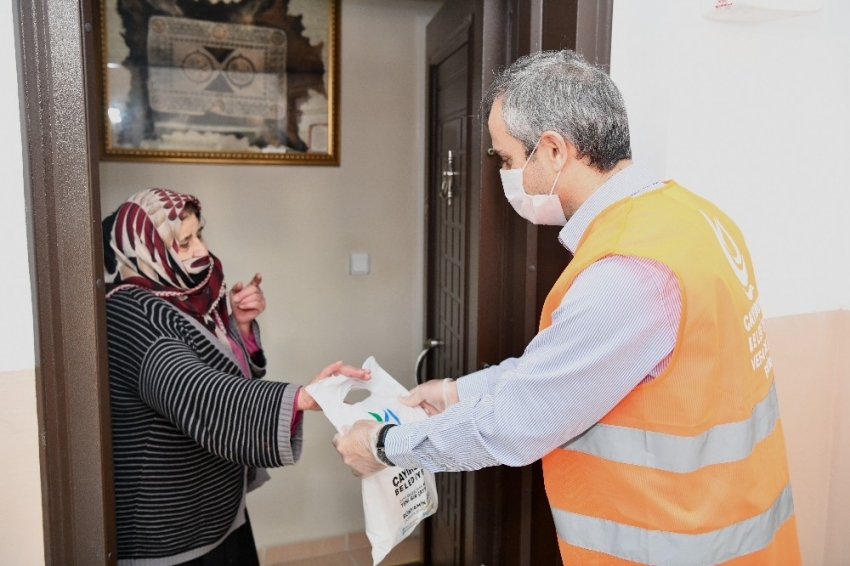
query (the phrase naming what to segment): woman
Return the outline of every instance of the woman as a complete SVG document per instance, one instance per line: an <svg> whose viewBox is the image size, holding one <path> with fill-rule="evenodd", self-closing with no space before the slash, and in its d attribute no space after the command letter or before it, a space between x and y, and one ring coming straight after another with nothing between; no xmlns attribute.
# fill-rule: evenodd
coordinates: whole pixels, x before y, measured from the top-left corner
<svg viewBox="0 0 850 566"><path fill-rule="evenodd" d="M301 452L301 411L319 408L303 387L263 380L265 365L256 318L266 307L258 273L247 287L238 282L230 293L232 314L228 314L221 263L207 249L201 236L200 203L195 197L161 189L150 189L135 194L104 222L107 322L115 478L116 517L119 564L259 564L245 508L245 495L256 469L294 464ZM339 373L368 380L368 372L337 362L324 368L312 381Z"/></svg>

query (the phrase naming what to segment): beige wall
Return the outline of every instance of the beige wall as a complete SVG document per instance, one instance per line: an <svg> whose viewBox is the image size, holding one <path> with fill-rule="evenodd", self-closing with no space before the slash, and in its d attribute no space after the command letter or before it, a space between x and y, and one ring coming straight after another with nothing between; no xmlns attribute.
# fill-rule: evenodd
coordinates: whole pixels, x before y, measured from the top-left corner
<svg viewBox="0 0 850 566"><path fill-rule="evenodd" d="M260 320L272 379L303 383L325 365L339 359L358 365L371 355L403 384L413 386L413 366L422 338L423 192L424 164L425 28L438 3L389 0L342 0L341 59L341 167L156 164L105 162L100 166L103 214L113 211L129 194L154 185L196 194L203 204L208 244L222 260L230 284L262 271L268 308ZM364 530L359 481L345 468L330 442L334 430L321 414L307 414L305 424L305 451L298 466L271 471L273 480L249 498L249 509L259 547ZM348 257L353 251L370 253L371 275L348 276Z"/></svg>
<svg viewBox="0 0 850 566"><path fill-rule="evenodd" d="M847 563L850 556L850 539L848 535L850 523L850 350L847 346L850 341L850 310L840 312L840 326L834 330L836 336L837 350L834 360L834 375L835 397L833 401L833 421L829 429L832 434L832 458L828 477L829 489L826 513L827 517L827 525L825 536L824 564L839 566ZM811 437L816 438L818 434L814 430Z"/></svg>
<svg viewBox="0 0 850 566"><path fill-rule="evenodd" d="M850 523L850 483L847 478L850 467L850 422L846 411L850 406L850 375L847 343L850 336L850 311L839 311L794 315L767 319L766 323L776 375L777 389L785 434L801 545L805 564L845 566L850 549L846 528Z"/></svg>
<svg viewBox="0 0 850 566"><path fill-rule="evenodd" d="M0 563L23 566L44 564L40 474L37 438L36 402L33 370L0 371L0 449L3 455L0 459L0 542Z"/></svg>

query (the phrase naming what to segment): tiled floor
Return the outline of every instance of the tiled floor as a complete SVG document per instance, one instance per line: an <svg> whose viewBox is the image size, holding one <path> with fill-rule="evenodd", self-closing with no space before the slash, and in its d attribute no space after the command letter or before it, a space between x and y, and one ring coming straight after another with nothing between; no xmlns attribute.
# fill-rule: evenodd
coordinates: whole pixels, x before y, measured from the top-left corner
<svg viewBox="0 0 850 566"><path fill-rule="evenodd" d="M267 566L372 566L371 548L361 548L359 549L340 552L313 557L274 563ZM380 566L395 566L419 564L421 559L421 537L409 537L396 546L380 564Z"/></svg>

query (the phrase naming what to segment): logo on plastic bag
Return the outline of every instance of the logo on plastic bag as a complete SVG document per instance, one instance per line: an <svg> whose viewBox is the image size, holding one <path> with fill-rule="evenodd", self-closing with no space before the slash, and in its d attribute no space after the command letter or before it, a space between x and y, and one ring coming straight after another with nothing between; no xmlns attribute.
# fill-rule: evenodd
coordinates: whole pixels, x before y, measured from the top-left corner
<svg viewBox="0 0 850 566"><path fill-rule="evenodd" d="M387 408L383 412L383 417L379 414L375 412L369 411L368 412L376 421L386 423L393 421L400 426L402 424L398 416L394 412Z"/></svg>

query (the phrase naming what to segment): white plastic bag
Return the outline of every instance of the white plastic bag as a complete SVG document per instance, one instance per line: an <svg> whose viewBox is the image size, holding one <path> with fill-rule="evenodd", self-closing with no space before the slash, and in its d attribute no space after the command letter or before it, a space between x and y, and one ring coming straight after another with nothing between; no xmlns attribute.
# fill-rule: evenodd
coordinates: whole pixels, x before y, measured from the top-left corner
<svg viewBox="0 0 850 566"><path fill-rule="evenodd" d="M372 546L372 555L375 566L385 558L391 549L407 537L422 520L436 512L437 508L437 494L433 473L419 468L405 470L398 467L389 467L362 480L362 492L367 535ZM333 376L308 386L307 390L322 408L326 416L338 431L358 420L366 419L389 423L402 424L424 420L427 416L424 410L418 407L407 407L398 401L398 396L407 394L407 390L378 365L372 356L363 363L363 368L371 371L371 379L366 381L340 376ZM362 401L348 405L344 401L351 390L366 389L371 395Z"/></svg>

